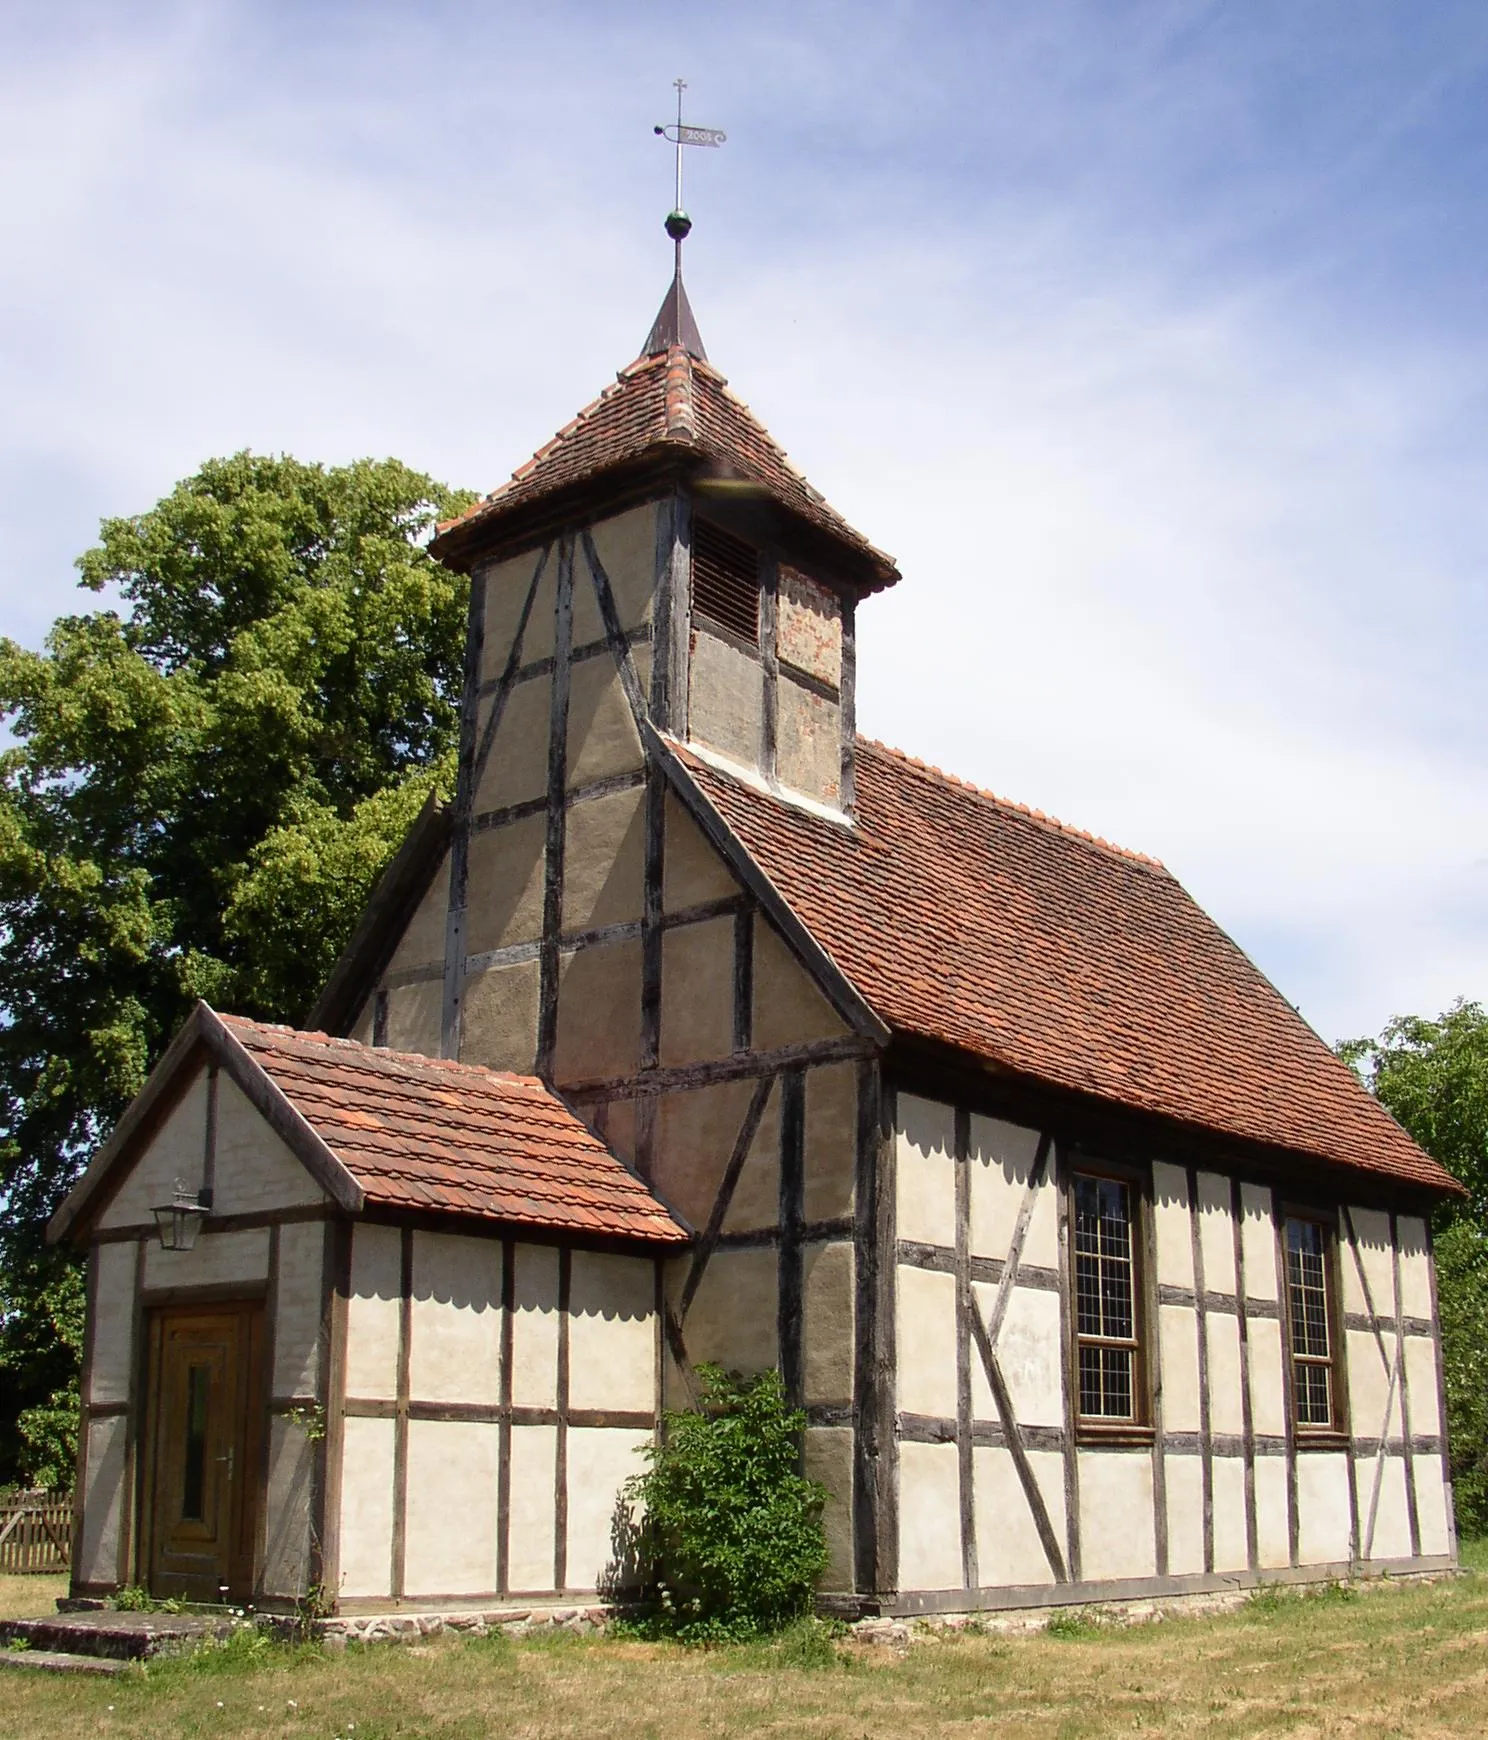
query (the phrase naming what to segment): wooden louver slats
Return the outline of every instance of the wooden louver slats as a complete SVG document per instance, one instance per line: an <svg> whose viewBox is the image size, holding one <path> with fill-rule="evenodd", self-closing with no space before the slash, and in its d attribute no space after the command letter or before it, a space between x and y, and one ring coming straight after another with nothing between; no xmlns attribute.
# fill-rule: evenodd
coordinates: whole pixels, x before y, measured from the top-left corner
<svg viewBox="0 0 1488 1740"><path fill-rule="evenodd" d="M751 645L758 645L759 623L759 589L757 553L751 546L700 518L694 525L692 574L693 578L692 611L744 639Z"/></svg>

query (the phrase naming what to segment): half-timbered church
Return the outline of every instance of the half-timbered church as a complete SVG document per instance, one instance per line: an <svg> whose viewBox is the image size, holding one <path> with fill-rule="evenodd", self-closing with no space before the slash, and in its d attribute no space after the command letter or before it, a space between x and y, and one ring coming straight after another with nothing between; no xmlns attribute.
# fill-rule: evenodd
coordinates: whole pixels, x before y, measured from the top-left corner
<svg viewBox="0 0 1488 1740"><path fill-rule="evenodd" d="M344 1611L569 1599L607 1586L618 1491L703 1360L748 1373L774 1366L805 1415L803 1466L828 1489L829 1598L843 1611L933 1613L1194 1593L1267 1581L1444 1568L1455 1556L1428 1214L1453 1181L1419 1150L1163 866L967 784L857 733L855 622L899 572L811 488L706 357L678 272L641 355L506 483L438 535L433 554L471 582L457 796L418 818L302 1032L197 1009L56 1218L52 1233L87 1246L90 1279L73 1587L291 1603L313 1589Z"/></svg>

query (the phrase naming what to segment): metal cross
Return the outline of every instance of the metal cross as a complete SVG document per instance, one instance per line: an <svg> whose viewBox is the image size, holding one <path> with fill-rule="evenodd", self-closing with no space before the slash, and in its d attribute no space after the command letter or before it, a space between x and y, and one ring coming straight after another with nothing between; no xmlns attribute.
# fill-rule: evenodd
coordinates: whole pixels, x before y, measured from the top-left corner
<svg viewBox="0 0 1488 1740"><path fill-rule="evenodd" d="M722 130L685 124L682 117L683 95L687 82L678 77L674 82L677 93L677 118L674 124L655 126L654 133L672 142L675 148L675 216L682 216L683 152L685 146L719 147L726 141L726 133Z"/></svg>

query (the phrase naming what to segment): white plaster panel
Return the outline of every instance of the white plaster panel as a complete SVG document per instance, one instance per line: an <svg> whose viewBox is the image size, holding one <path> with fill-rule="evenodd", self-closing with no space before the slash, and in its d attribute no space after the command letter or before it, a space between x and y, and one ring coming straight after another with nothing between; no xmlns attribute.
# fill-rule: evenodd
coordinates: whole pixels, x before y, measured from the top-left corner
<svg viewBox="0 0 1488 1740"><path fill-rule="evenodd" d="M1212 1462L1214 1569L1218 1572L1247 1569L1248 1549L1245 1507L1244 1464L1240 1457L1216 1456Z"/></svg>
<svg viewBox="0 0 1488 1740"><path fill-rule="evenodd" d="M205 1069L199 1069L127 1170L117 1167L114 1176L119 1178L113 1197L99 1215L97 1224L102 1230L135 1225L154 1231L153 1206L170 1201L177 1178L189 1189L200 1187L204 1170L207 1094Z"/></svg>
<svg viewBox="0 0 1488 1740"><path fill-rule="evenodd" d="M1370 1559L1410 1557L1411 1551L1404 1459L1400 1456L1385 1456L1361 1460L1355 1465L1359 1486L1360 1529L1363 1536L1368 1530L1369 1513L1377 1480L1379 1489L1373 1537L1369 1550Z"/></svg>
<svg viewBox="0 0 1488 1740"><path fill-rule="evenodd" d="M1243 1402L1241 1378L1239 1325L1236 1317L1229 1313L1213 1312L1208 1315L1207 1330L1211 1430L1223 1434L1240 1434L1243 1429Z"/></svg>
<svg viewBox="0 0 1488 1740"><path fill-rule="evenodd" d="M1202 1518L1202 1463L1199 1455L1177 1455L1171 1453L1165 1456L1164 1466L1167 1500L1169 1573L1175 1575L1203 1572L1204 1552Z"/></svg>
<svg viewBox="0 0 1488 1740"><path fill-rule="evenodd" d="M512 1400L515 1406L554 1407L557 1400L557 1356L559 1333L558 1292L558 1250L550 1247L515 1244L512 1341ZM551 1585L551 1568L547 1580L541 1587Z"/></svg>
<svg viewBox="0 0 1488 1740"><path fill-rule="evenodd" d="M1370 1437L1397 1434L1401 1428L1398 1389L1391 1395L1390 1374L1395 1356L1395 1337L1392 1331L1383 1335L1385 1360L1381 1359L1377 1341L1369 1332L1351 1330L1347 1334L1349 1388L1353 1431L1359 1436ZM1387 1397L1390 1411L1386 1414Z"/></svg>
<svg viewBox="0 0 1488 1740"><path fill-rule="evenodd" d="M546 791L548 743L551 705L551 681L545 676L517 682L510 692L475 798L476 814L543 797ZM549 609L544 627L551 643L552 613ZM486 703L480 711L481 723L484 727L491 703ZM524 660L530 655L524 645Z"/></svg>
<svg viewBox="0 0 1488 1740"><path fill-rule="evenodd" d="M224 1215L258 1213L292 1206L308 1206L325 1201L324 1193L282 1139L270 1127L226 1071L219 1072L216 1138L214 1212Z"/></svg>
<svg viewBox="0 0 1488 1740"><path fill-rule="evenodd" d="M777 1319L778 1258L772 1249L714 1251L686 1319L686 1341L693 1361L707 1360L744 1373L755 1373L779 1363ZM677 1286L686 1270L677 1265Z"/></svg>
<svg viewBox="0 0 1488 1740"><path fill-rule="evenodd" d="M1194 1284L1189 1198L1187 1175L1183 1168L1161 1162L1153 1162L1154 1203L1154 1224L1159 1284L1191 1288Z"/></svg>
<svg viewBox="0 0 1488 1740"><path fill-rule="evenodd" d="M578 1251L573 1254L570 1293L570 1406L651 1412L656 1408L656 1356L655 1269L651 1260Z"/></svg>
<svg viewBox="0 0 1488 1740"><path fill-rule="evenodd" d="M1375 1311L1386 1316L1394 1315L1393 1259L1389 1217L1386 1212L1350 1207L1349 1212L1358 1256L1361 1260ZM1354 1279L1357 1285L1357 1272L1354 1257L1344 1250L1344 1271L1355 1270ZM1357 1305L1346 1305L1347 1309L1368 1310L1361 1295Z"/></svg>
<svg viewBox="0 0 1488 1740"><path fill-rule="evenodd" d="M765 1050L847 1032L846 1025L787 943L770 923L757 922L754 929L753 994L754 1043L757 1049Z"/></svg>
<svg viewBox="0 0 1488 1740"><path fill-rule="evenodd" d="M830 1560L821 1585L826 1590L851 1591L854 1581L854 1545L852 1527L852 1503L854 1468L854 1431L846 1427L810 1428L805 1433L803 1466L806 1477L821 1482L828 1494L822 1518Z"/></svg>
<svg viewBox="0 0 1488 1740"><path fill-rule="evenodd" d="M902 1266L897 1268L897 1378L898 1406L901 1411L940 1417L956 1416L955 1279L950 1275Z"/></svg>
<svg viewBox="0 0 1488 1740"><path fill-rule="evenodd" d="M854 1341L854 1272L852 1243L845 1240L807 1245L803 1255L803 1340L805 1400L807 1404L850 1403L853 1391Z"/></svg>
<svg viewBox="0 0 1488 1740"><path fill-rule="evenodd" d="M405 1586L412 1595L472 1595L493 1592L497 1584L497 1492L500 1428L493 1422L410 1420L408 1427L408 1457Z"/></svg>
<svg viewBox="0 0 1488 1740"><path fill-rule="evenodd" d="M1190 1306L1163 1305L1159 1307L1163 1393L1163 1422L1166 1430L1188 1432L1200 1430L1199 1368L1196 1312Z"/></svg>
<svg viewBox="0 0 1488 1740"><path fill-rule="evenodd" d="M346 1395L370 1399L396 1398L401 1280L401 1234L396 1227L358 1223L353 1230L350 1293L347 1311Z"/></svg>
<svg viewBox="0 0 1488 1740"><path fill-rule="evenodd" d="M485 610L481 673L482 682L500 675L507 662L541 553L529 550L507 560L479 570L473 584L485 584ZM544 572L549 579L556 564L556 552L549 551ZM527 661L539 656L524 645L523 656ZM547 602L547 614L551 618L553 603L550 593ZM546 644L551 651L551 626L549 622Z"/></svg>
<svg viewBox="0 0 1488 1740"><path fill-rule="evenodd" d="M1342 1453L1313 1451L1300 1454L1297 1459L1297 1503L1299 1523L1299 1562L1305 1565L1345 1561L1349 1558L1351 1524L1347 1460Z"/></svg>
<svg viewBox="0 0 1488 1740"><path fill-rule="evenodd" d="M738 883L716 850L673 794L668 792L665 809L665 859L663 871L663 904L665 912L672 913L737 893Z"/></svg>
<svg viewBox="0 0 1488 1740"><path fill-rule="evenodd" d="M690 738L751 769L759 766L763 710L763 671L758 655L727 643L700 622L693 636L689 672L689 702L688 727Z"/></svg>
<svg viewBox="0 0 1488 1740"><path fill-rule="evenodd" d="M1403 1315L1429 1319L1434 1317L1431 1295L1431 1265L1424 1220L1410 1216L1400 1216L1397 1221L1397 1232L1400 1255L1402 1308Z"/></svg>
<svg viewBox="0 0 1488 1740"><path fill-rule="evenodd" d="M270 1596L294 1599L304 1594L309 1583L311 1542L310 1513L314 1447L301 1423L279 1416L269 1422L269 1469L265 1502L264 1591Z"/></svg>
<svg viewBox="0 0 1488 1740"><path fill-rule="evenodd" d="M656 578L656 504L648 503L595 523L590 530L595 551L607 576L622 629L629 630L649 620ZM589 590L576 585L574 637L577 644L602 638L605 632L594 597L588 597L581 603L577 594Z"/></svg>
<svg viewBox="0 0 1488 1740"><path fill-rule="evenodd" d="M1245 1268L1246 1293L1250 1299L1280 1299L1277 1263L1275 1227L1272 1217L1272 1199L1270 1190L1253 1184L1242 1184L1242 1256Z"/></svg>
<svg viewBox="0 0 1488 1740"><path fill-rule="evenodd" d="M1147 1576L1155 1573L1154 1501L1150 1453L1103 1449L1079 1451L1080 1530L1082 1575L1090 1581Z"/></svg>
<svg viewBox="0 0 1488 1740"><path fill-rule="evenodd" d="M1440 1429L1440 1413L1434 1340L1425 1337L1409 1335L1404 1340L1407 1393L1413 1434L1437 1434Z"/></svg>
<svg viewBox="0 0 1488 1740"><path fill-rule="evenodd" d="M960 1495L957 1446L906 1442L899 1445L900 1521L899 1586L902 1591L960 1588L963 1584L960 1532Z"/></svg>
<svg viewBox="0 0 1488 1740"><path fill-rule="evenodd" d="M979 1582L984 1586L1037 1585L1053 1582L1053 1574L1010 1450L979 1446L973 1450L973 1488ZM1065 1539L1063 1479L1063 1459L1058 1453L1030 1452L1029 1459L1057 1542Z"/></svg>
<svg viewBox="0 0 1488 1740"><path fill-rule="evenodd" d="M1231 1181L1225 1176L1200 1170L1197 1174L1197 1190L1200 1213L1200 1235L1206 1290L1234 1293L1236 1285L1234 1250L1234 1225L1231 1204Z"/></svg>
<svg viewBox="0 0 1488 1740"><path fill-rule="evenodd" d="M350 1597L387 1595L390 1589L392 1531L395 1421L351 1416L344 1421L341 1498L341 1594Z"/></svg>
<svg viewBox="0 0 1488 1740"><path fill-rule="evenodd" d="M508 1545L509 1586L513 1592L541 1592L553 1589L555 1562L555 1487L557 1432L553 1426L523 1426L511 1428L511 1491Z"/></svg>
<svg viewBox="0 0 1488 1740"><path fill-rule="evenodd" d="M570 790L640 767L644 758L637 727L615 662L608 652L571 665L565 780ZM631 648L643 694L649 682L649 648L640 644ZM585 922L576 910L573 918L579 923ZM610 922L597 916L592 922ZM632 836L632 843L639 846L639 839Z"/></svg>
<svg viewBox="0 0 1488 1740"><path fill-rule="evenodd" d="M1259 1563L1264 1570L1289 1566L1290 1550L1286 1460L1280 1456L1257 1456L1255 1464L1255 1486Z"/></svg>
<svg viewBox="0 0 1488 1740"><path fill-rule="evenodd" d="M443 1005L442 974L436 977L388 987L387 1041L390 1048L433 1056L439 1055Z"/></svg>
<svg viewBox="0 0 1488 1740"><path fill-rule="evenodd" d="M419 1231L413 1234L412 1285L409 1376L411 1398L422 1401L494 1403L500 1400L502 1248L498 1240Z"/></svg>
<svg viewBox="0 0 1488 1740"><path fill-rule="evenodd" d="M1422 1554L1428 1556L1447 1554L1451 1548L1451 1524L1441 1461L1438 1456L1420 1456L1415 1459L1414 1467Z"/></svg>
<svg viewBox="0 0 1488 1740"><path fill-rule="evenodd" d="M1282 1326L1278 1319L1250 1319L1248 1326L1250 1381L1253 1428L1258 1435L1283 1436L1286 1430L1285 1394L1282 1355Z"/></svg>
<svg viewBox="0 0 1488 1740"><path fill-rule="evenodd" d="M405 927L389 962L389 971L398 971L442 962L444 954L449 882L449 856L446 852L417 908Z"/></svg>
<svg viewBox="0 0 1488 1740"><path fill-rule="evenodd" d="M996 1350L1017 1419L1022 1424L1057 1426L1063 1425L1063 1358L1058 1295L1053 1292L1015 1286L1010 1296ZM974 1408L981 1419L998 1417L974 1343L972 1353ZM985 1322L997 1289L979 1282L973 1286Z"/></svg>
<svg viewBox="0 0 1488 1740"><path fill-rule="evenodd" d="M640 1452L652 1443L652 1434L644 1431L570 1427L567 1439L568 1528L566 1550L566 1587L585 1591L598 1589L615 1562L613 1528L624 1482L647 1467Z"/></svg>
<svg viewBox="0 0 1488 1740"><path fill-rule="evenodd" d="M139 1247L134 1241L100 1244L93 1247L96 1275L89 1371L86 1393L94 1403L124 1402L128 1400L133 1362L133 1302Z"/></svg>
<svg viewBox="0 0 1488 1740"><path fill-rule="evenodd" d="M898 1099L898 1119L896 1179L897 1229L899 1238L951 1247L955 1244L954 1108L902 1093Z"/></svg>
<svg viewBox="0 0 1488 1740"><path fill-rule="evenodd" d="M1007 1255L1016 1221L1023 1203L1038 1148L1039 1131L975 1114L970 1120L970 1247L973 1254L1001 1258ZM1047 1173L1036 1200L1023 1245L1022 1261L1035 1266L1058 1267L1057 1198Z"/></svg>
<svg viewBox="0 0 1488 1740"><path fill-rule="evenodd" d="M124 1472L128 1422L122 1415L92 1421L88 1427L83 1524L77 1559L77 1574L82 1581L115 1585L118 1580L118 1558L124 1499Z"/></svg>
<svg viewBox="0 0 1488 1740"><path fill-rule="evenodd" d="M145 1243L145 1286L150 1289L207 1285L257 1285L267 1281L269 1264L269 1228L261 1227L223 1233L204 1231L190 1251L167 1251L153 1238Z"/></svg>
<svg viewBox="0 0 1488 1740"><path fill-rule="evenodd" d="M851 1217L854 1207L858 1097L858 1065L847 1062L812 1069L806 1078L803 1208L807 1222Z"/></svg>
<svg viewBox="0 0 1488 1740"><path fill-rule="evenodd" d="M318 1385L325 1247L329 1232L328 1222L317 1221L286 1224L279 1229L273 1352L272 1393L279 1396L316 1394Z"/></svg>

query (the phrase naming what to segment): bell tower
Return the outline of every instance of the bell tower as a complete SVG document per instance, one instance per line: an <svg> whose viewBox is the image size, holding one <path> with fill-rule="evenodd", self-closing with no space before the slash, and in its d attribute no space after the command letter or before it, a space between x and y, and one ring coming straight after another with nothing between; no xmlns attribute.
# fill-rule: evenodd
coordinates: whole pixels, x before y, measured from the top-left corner
<svg viewBox="0 0 1488 1740"><path fill-rule="evenodd" d="M354 943L317 1008L317 1020L391 1046L536 1073L559 1084L654 1067L659 1051L664 839L681 839L693 824L673 814L667 772L691 754L844 827L854 811L854 625L859 600L899 579L896 566L827 505L708 359L683 281L682 246L691 228L679 191L665 226L674 246L674 275L639 355L502 485L438 533L430 552L471 581L457 792L451 806L427 816L388 873L379 933L395 941ZM709 130L677 125L678 150ZM695 891L706 904L710 878L699 871Z"/></svg>

